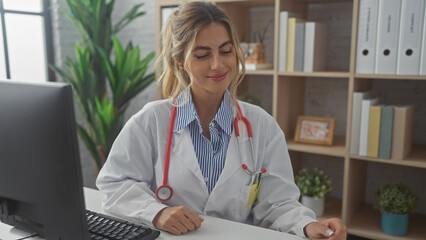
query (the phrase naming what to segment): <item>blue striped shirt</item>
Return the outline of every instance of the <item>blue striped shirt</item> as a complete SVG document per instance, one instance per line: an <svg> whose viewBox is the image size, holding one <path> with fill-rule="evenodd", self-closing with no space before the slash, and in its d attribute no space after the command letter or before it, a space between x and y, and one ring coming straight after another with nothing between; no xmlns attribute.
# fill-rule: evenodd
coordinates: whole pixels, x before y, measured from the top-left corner
<svg viewBox="0 0 426 240"><path fill-rule="evenodd" d="M230 94L228 90L226 90L221 104L213 120L209 125L210 136L210 140L203 136L203 131L196 109L192 100L191 94L188 94L188 98L185 104L177 108L175 133L188 126L189 128L195 153L208 190L211 193L222 171L225 164L226 154L233 128L233 113ZM182 102L187 92L183 91L178 98L178 102Z"/></svg>

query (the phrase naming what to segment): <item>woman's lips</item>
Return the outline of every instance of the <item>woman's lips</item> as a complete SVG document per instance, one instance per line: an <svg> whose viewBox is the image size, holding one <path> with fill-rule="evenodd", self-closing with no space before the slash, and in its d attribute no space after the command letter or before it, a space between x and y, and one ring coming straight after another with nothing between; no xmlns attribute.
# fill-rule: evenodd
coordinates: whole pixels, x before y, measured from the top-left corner
<svg viewBox="0 0 426 240"><path fill-rule="evenodd" d="M207 77L214 81L221 81L225 79L227 74L226 72L224 73L216 74L212 76Z"/></svg>

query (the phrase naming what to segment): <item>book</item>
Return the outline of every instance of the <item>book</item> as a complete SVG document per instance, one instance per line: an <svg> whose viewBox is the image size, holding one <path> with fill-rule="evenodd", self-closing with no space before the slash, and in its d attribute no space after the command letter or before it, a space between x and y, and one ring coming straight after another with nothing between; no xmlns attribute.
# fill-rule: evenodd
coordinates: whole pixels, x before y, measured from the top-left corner
<svg viewBox="0 0 426 240"><path fill-rule="evenodd" d="M378 102L378 98L369 98L371 99L366 99L362 100L361 110L360 131L359 156L367 156L368 139L368 135L370 114L370 107Z"/></svg>
<svg viewBox="0 0 426 240"><path fill-rule="evenodd" d="M392 141L392 160L396 160L400 161L404 159L408 156L411 151L412 139L412 135L414 112L414 105L408 105L406 106L395 106L394 111L394 117Z"/></svg>
<svg viewBox="0 0 426 240"><path fill-rule="evenodd" d="M300 23L296 23L295 35L295 39L294 60L294 72L303 72L304 64L304 52L305 32L305 23L303 22L298 22Z"/></svg>
<svg viewBox="0 0 426 240"><path fill-rule="evenodd" d="M373 157L377 158L378 156L379 148L380 128L381 118L381 114L382 106L380 105L374 105L370 107L369 124L368 135L367 156L369 157Z"/></svg>
<svg viewBox="0 0 426 240"><path fill-rule="evenodd" d="M382 107L381 115L380 128L379 148L379 152L378 157L384 159L391 159L392 143L393 126L394 112L394 106L390 105L386 105Z"/></svg>
<svg viewBox="0 0 426 240"><path fill-rule="evenodd" d="M357 155L359 154L360 132L361 114L362 103L362 100L370 97L371 93L371 92L367 91L365 92L353 92L352 111L351 131L350 150L350 154Z"/></svg>
<svg viewBox="0 0 426 240"><path fill-rule="evenodd" d="M305 32L304 55L304 64L303 71L306 72L320 71L325 70L326 52L326 47L327 39L326 32L327 30L326 25L320 23L314 22L306 22L305 27Z"/></svg>
<svg viewBox="0 0 426 240"><path fill-rule="evenodd" d="M294 72L294 63L295 45L295 41L296 23L303 22L305 22L305 20L300 18L289 18L288 21L288 25L287 44L287 57L286 64L287 62L286 68L287 72Z"/></svg>
<svg viewBox="0 0 426 240"><path fill-rule="evenodd" d="M279 45L278 66L278 70L282 72L288 71L286 69L287 64L286 62L287 54L287 44L288 24L288 18L295 17L299 17L300 19L300 15L292 12L285 11L281 11L280 13L279 30Z"/></svg>

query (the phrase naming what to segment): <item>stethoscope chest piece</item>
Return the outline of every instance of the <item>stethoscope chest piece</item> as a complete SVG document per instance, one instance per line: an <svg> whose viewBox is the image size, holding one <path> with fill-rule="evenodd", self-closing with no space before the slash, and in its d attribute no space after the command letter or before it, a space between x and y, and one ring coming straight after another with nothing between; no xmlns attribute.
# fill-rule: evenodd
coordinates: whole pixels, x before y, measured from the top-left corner
<svg viewBox="0 0 426 240"><path fill-rule="evenodd" d="M171 199L173 192L172 188L168 185L162 185L157 189L156 194L157 199L159 199L161 201L165 202Z"/></svg>

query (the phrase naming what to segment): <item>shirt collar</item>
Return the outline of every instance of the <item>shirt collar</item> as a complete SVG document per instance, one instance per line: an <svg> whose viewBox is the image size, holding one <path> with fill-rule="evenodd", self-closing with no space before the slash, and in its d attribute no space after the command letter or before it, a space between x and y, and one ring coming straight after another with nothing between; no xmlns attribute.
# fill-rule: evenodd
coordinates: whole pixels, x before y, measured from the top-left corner
<svg viewBox="0 0 426 240"><path fill-rule="evenodd" d="M187 126L193 121L196 120L201 129L201 127L197 112L194 104L188 87L186 90L182 91L182 93L178 96L177 101L178 106L177 108L176 123L174 132L178 132ZM232 133L233 111L231 98L230 94L228 90L226 90L220 106L213 120L217 123L224 132L230 136Z"/></svg>

